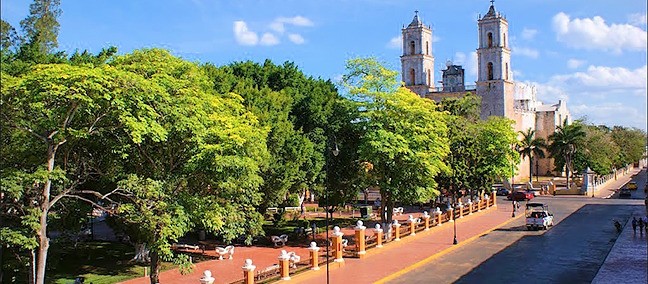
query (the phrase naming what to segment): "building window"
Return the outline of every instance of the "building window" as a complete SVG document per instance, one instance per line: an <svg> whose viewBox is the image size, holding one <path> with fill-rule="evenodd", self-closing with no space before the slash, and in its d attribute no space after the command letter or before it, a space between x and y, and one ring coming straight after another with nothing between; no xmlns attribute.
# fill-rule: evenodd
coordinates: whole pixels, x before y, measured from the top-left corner
<svg viewBox="0 0 648 284"><path fill-rule="evenodd" d="M427 85L429 86L432 86L431 77L431 73L429 68L427 71L427 83L428 81Z"/></svg>
<svg viewBox="0 0 648 284"><path fill-rule="evenodd" d="M416 42L412 41L410 43L410 54L415 54L415 43Z"/></svg>
<svg viewBox="0 0 648 284"><path fill-rule="evenodd" d="M490 31L487 35L488 39L488 47L490 47L488 48L493 47L493 36L491 32Z"/></svg>
<svg viewBox="0 0 648 284"><path fill-rule="evenodd" d="M488 80L493 80L493 64L494 63L490 62L487 64L488 72Z"/></svg>
<svg viewBox="0 0 648 284"><path fill-rule="evenodd" d="M410 69L410 81L411 85L416 85L415 78L415 71L414 69Z"/></svg>
<svg viewBox="0 0 648 284"><path fill-rule="evenodd" d="M506 71L505 75L505 79L508 80L509 78L509 70L508 63L506 63L505 66L505 71Z"/></svg>
<svg viewBox="0 0 648 284"><path fill-rule="evenodd" d="M427 40L426 43L426 55L429 55L429 44Z"/></svg>
<svg viewBox="0 0 648 284"><path fill-rule="evenodd" d="M506 35L504 32L503 37L503 42L502 44L505 48L506 46Z"/></svg>

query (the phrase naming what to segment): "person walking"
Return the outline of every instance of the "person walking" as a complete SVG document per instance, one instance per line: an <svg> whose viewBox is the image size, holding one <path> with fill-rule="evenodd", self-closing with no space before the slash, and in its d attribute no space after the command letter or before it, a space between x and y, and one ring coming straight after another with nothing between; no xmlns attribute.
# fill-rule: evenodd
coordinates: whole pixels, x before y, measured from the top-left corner
<svg viewBox="0 0 648 284"><path fill-rule="evenodd" d="M637 228L638 222L636 218L637 217L633 217L632 224L632 226L634 234L636 234L636 230Z"/></svg>
<svg viewBox="0 0 648 284"><path fill-rule="evenodd" d="M641 217L638 222L640 224L638 224L639 226L640 234L643 235L644 227L647 224L644 224L644 221Z"/></svg>

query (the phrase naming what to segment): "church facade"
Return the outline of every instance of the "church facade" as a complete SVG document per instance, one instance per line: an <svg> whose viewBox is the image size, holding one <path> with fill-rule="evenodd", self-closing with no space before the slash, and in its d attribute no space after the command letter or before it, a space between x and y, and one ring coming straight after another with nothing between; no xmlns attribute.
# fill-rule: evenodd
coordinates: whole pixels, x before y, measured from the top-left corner
<svg viewBox="0 0 648 284"><path fill-rule="evenodd" d="M481 112L481 119L486 119L490 116L503 116L515 121L514 131L536 130L536 136L548 140L548 138L564 120L571 122L571 116L565 102L560 100L553 104L544 104L536 99L536 86L514 81L511 66L511 51L508 41L508 20L496 11L492 2L488 12L478 18L477 71L477 80L474 85L465 85L465 71L461 66L447 62L442 72L441 86L435 86L434 75L434 57L432 53L432 29L420 20L417 11L410 24L402 29L403 53L401 57L402 77L405 87L422 97L439 101L445 98L460 97L470 93L480 96L482 101ZM533 167L534 175L560 174L553 172L553 158L535 159ZM526 157L518 166L518 182L528 180L529 170L529 161Z"/></svg>

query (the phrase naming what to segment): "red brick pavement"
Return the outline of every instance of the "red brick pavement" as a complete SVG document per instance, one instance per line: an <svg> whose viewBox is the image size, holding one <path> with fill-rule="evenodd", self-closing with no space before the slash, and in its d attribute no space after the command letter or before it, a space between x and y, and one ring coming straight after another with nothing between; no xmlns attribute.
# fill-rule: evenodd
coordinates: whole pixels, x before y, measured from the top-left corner
<svg viewBox="0 0 648 284"><path fill-rule="evenodd" d="M453 223L446 223L429 231L417 233L416 236L406 237L397 242L388 243L381 249L375 248L368 251L367 257L360 259L345 259L345 265L339 268L330 269L330 283L372 283L397 272L438 253L451 248L453 239ZM469 215L457 220L457 238L460 245L469 239L473 239L511 220L511 208L505 204L498 204L500 206ZM293 276L292 283L326 283L326 270L323 266L320 271L313 271ZM525 214L517 214L518 218Z"/></svg>

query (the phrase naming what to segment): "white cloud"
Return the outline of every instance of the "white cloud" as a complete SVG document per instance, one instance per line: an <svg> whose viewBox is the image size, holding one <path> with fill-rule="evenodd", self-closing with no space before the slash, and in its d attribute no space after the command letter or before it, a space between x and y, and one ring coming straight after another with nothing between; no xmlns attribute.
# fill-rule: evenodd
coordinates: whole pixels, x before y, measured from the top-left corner
<svg viewBox="0 0 648 284"><path fill-rule="evenodd" d="M535 49L523 47L514 47L513 50L513 54L520 55L528 57L535 59L537 59L539 55L539 52Z"/></svg>
<svg viewBox="0 0 648 284"><path fill-rule="evenodd" d="M635 69L630 69L622 67L589 66L586 71L576 72L570 74L554 75L546 83L534 83L537 87L538 97L542 102L554 103L559 99L567 102L572 102L568 106L574 118L587 116L590 121L597 124L632 126L646 130L646 105L647 79L648 70L646 65Z"/></svg>
<svg viewBox="0 0 648 284"><path fill-rule="evenodd" d="M580 67L581 66L587 62L583 60L573 59L569 59L567 62L567 64L568 68L572 69L576 69Z"/></svg>
<svg viewBox="0 0 648 284"><path fill-rule="evenodd" d="M634 107L617 102L609 102L611 103L593 104L581 104L570 106L569 107L572 117L576 118L587 117L588 121L596 125L603 124L610 126L617 125L635 127L646 130L646 117L645 113Z"/></svg>
<svg viewBox="0 0 648 284"><path fill-rule="evenodd" d="M522 35L521 33L522 38L527 40L531 40L534 38L538 31L534 29L530 29L525 27L524 29L523 27Z"/></svg>
<svg viewBox="0 0 648 284"><path fill-rule="evenodd" d="M279 39L273 34L269 33L264 33L260 40L260 44L263 45L269 46L276 45L280 43Z"/></svg>
<svg viewBox="0 0 648 284"><path fill-rule="evenodd" d="M386 45L387 48L393 49L397 49L402 47L402 35L400 35L390 39L388 43Z"/></svg>
<svg viewBox="0 0 648 284"><path fill-rule="evenodd" d="M513 78L520 78L524 77L524 76L523 72L517 69L513 69L512 71L513 75Z"/></svg>
<svg viewBox="0 0 648 284"><path fill-rule="evenodd" d="M470 75L474 76L476 79L478 72L478 57L476 52L474 51L470 53L470 59L465 69L468 70L469 74Z"/></svg>
<svg viewBox="0 0 648 284"><path fill-rule="evenodd" d="M644 12L644 14L639 13L629 14L628 19L629 23L636 26L645 26L647 23L647 16Z"/></svg>
<svg viewBox="0 0 648 284"><path fill-rule="evenodd" d="M640 28L627 24L614 24L608 25L602 17L598 16L580 19L576 18L572 20L568 14L561 12L553 16L553 27L557 37L557 40L577 49L596 49L616 52L619 53L625 50L645 50L648 46L647 33Z"/></svg>
<svg viewBox="0 0 648 284"><path fill-rule="evenodd" d="M252 46L258 44L258 37L256 33L249 30L246 23L243 21L235 21L233 26L233 30L235 38L238 43L242 45L248 45Z"/></svg>
<svg viewBox="0 0 648 284"><path fill-rule="evenodd" d="M278 17L268 26L273 30L279 33L285 32L285 26L286 24L290 25L297 26L309 27L314 25L312 21L306 17L300 16L293 17Z"/></svg>
<svg viewBox="0 0 648 284"><path fill-rule="evenodd" d="M619 89L646 89L646 84L648 70L645 64L644 66L633 70L621 67L589 66L586 72L577 72L572 74L562 75L557 75L552 77L551 82L566 86L572 87L575 89L599 88L603 87Z"/></svg>
<svg viewBox="0 0 648 284"><path fill-rule="evenodd" d="M464 65L466 62L466 54L462 52L456 52L453 58L453 63L456 65Z"/></svg>
<svg viewBox="0 0 648 284"><path fill-rule="evenodd" d="M305 41L303 37L301 35L297 34L289 34L288 37L290 41L294 43L300 45L298 44L303 44Z"/></svg>

